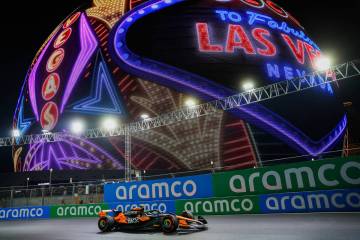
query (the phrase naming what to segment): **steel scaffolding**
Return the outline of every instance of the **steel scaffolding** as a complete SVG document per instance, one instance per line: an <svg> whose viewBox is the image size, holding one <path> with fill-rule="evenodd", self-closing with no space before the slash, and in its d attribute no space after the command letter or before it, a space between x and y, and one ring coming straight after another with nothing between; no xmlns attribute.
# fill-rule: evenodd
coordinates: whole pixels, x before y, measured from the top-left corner
<svg viewBox="0 0 360 240"><path fill-rule="evenodd" d="M89 139L111 137L118 136L125 136L125 160L126 172L125 176L127 180L131 180L131 135L134 133L173 124L179 122L212 114L220 110L224 111L259 102L294 93L357 76L360 76L360 59L358 59L332 67L324 71L317 71L298 78L287 80L239 93L235 95L190 107L184 107L172 112L162 114L156 117L126 124L112 130L100 128L86 130L83 134L76 136ZM31 144L43 142L52 142L61 141L65 136L69 137L70 133L58 132L56 133L51 133L27 135L16 137L8 137L0 138L0 147L20 145Z"/></svg>

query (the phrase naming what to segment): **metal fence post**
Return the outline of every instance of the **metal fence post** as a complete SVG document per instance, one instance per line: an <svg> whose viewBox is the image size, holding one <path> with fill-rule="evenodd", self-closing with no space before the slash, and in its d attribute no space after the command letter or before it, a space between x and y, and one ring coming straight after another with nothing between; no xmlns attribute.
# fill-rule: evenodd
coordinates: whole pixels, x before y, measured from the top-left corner
<svg viewBox="0 0 360 240"><path fill-rule="evenodd" d="M42 206L44 206L44 187L41 187L42 195Z"/></svg>
<svg viewBox="0 0 360 240"><path fill-rule="evenodd" d="M10 206L12 207L15 205L13 204L14 190L12 186L10 196Z"/></svg>

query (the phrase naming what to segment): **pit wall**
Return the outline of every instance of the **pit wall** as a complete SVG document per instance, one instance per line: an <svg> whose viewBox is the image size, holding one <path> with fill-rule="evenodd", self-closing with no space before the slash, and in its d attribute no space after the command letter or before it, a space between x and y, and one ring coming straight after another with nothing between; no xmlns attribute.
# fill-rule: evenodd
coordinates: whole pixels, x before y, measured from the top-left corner
<svg viewBox="0 0 360 240"><path fill-rule="evenodd" d="M346 158L337 158L251 169L223 172L185 177L153 180L152 181L113 183L104 185L104 204L70 205L0 209L0 220L52 218L87 217L97 216L97 212L103 209L116 208L124 211L140 205L147 209L158 209L164 212L173 212L180 213L185 209L199 215L261 214L274 213L342 212L360 212L360 156Z"/></svg>

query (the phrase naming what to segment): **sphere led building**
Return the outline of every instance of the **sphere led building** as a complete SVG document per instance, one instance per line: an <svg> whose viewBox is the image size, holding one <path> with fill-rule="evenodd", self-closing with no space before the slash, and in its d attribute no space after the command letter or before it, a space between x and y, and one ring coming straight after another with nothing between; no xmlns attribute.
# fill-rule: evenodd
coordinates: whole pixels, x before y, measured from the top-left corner
<svg viewBox="0 0 360 240"><path fill-rule="evenodd" d="M241 91L242 84L250 81L257 87L301 76L312 71L316 59L322 53L314 41L307 36L303 27L291 14L271 0L148 0L94 0L91 5L75 11L58 26L44 43L33 61L23 86L15 113L13 127L20 130L22 135L39 133L43 130L54 132L68 132L71 120L82 119L88 128L98 128L105 117L109 116L123 122L129 122L141 119L142 115L152 117L183 107L190 97L199 103L225 97ZM258 104L254 104L227 112L220 111L216 114L182 122L169 126L137 133L132 136L132 164L135 169L150 170L176 171L208 168L212 165L229 169L252 167L271 159L297 155L319 156L324 152L335 148L341 141L346 124L346 118L341 103L336 100L334 86L325 86ZM52 168L57 170L124 169L124 139L120 137L86 140L72 136L55 143L41 143L13 148L14 171L40 171Z"/></svg>

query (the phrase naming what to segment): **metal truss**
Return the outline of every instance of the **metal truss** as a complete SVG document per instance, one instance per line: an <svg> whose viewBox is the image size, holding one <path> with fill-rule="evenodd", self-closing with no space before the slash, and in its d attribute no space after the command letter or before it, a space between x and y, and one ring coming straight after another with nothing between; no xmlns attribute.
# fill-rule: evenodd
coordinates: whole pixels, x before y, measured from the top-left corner
<svg viewBox="0 0 360 240"><path fill-rule="evenodd" d="M127 181L131 181L131 148L131 135L127 130L125 133L125 143L124 141L125 147L124 155L125 165L125 180Z"/></svg>
<svg viewBox="0 0 360 240"><path fill-rule="evenodd" d="M125 124L114 130L108 130L99 128L86 130L83 134L76 136L89 139L96 138L102 138L126 135L130 135L137 132L169 125L186 120L192 119L215 113L220 110L229 110L251 104L264 101L302 91L334 82L358 76L360 76L360 59L332 67L325 71L317 71L301 77L276 83L237 94L232 96L191 107L184 107L172 112L166 113L150 119ZM42 142L50 142L61 141L65 135L69 138L69 133L59 133L49 133L43 134L27 135L16 137L10 137L0 138L0 147L8 146L32 144ZM130 149L127 154L131 154Z"/></svg>

